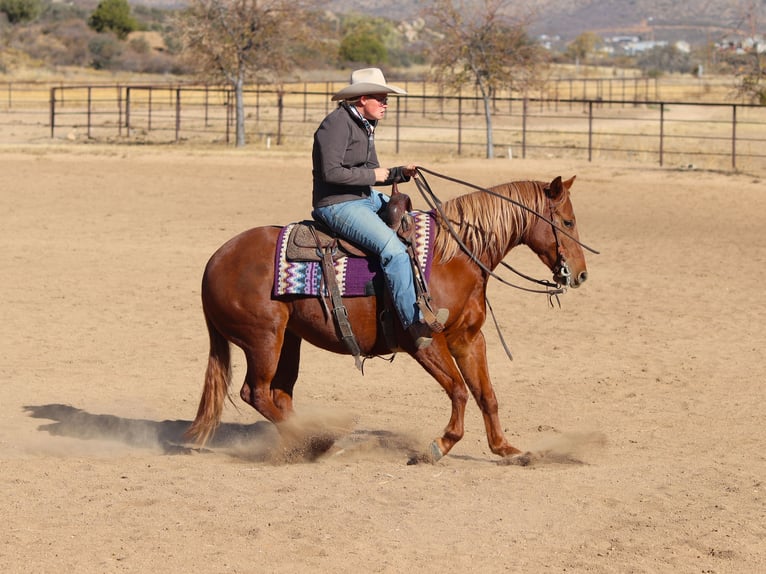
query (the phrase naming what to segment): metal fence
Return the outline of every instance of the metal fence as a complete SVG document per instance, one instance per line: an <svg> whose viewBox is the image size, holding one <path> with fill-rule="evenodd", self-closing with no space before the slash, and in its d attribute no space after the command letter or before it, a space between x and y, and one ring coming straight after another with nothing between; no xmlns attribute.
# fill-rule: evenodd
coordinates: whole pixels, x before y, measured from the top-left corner
<svg viewBox="0 0 766 574"><path fill-rule="evenodd" d="M591 161L602 159L625 159L665 165L766 172L766 107L735 103L709 103L655 100L648 97L633 99L594 97L523 97L507 95L492 98L493 154L497 157L571 157ZM178 85L61 85L47 86L45 96L40 89L24 91L19 87L0 89L0 143L61 140L125 143L202 143L231 144L234 140L234 99L231 89L212 86ZM486 155L486 130L482 99L474 95L432 95L425 84L408 86L409 96L390 99L388 116L376 138L379 148L412 155L427 150L433 153L464 156ZM280 89L256 87L245 91L246 131L248 145L310 149L313 130L334 104L329 99L336 85L294 85ZM633 89L651 91L652 84L635 82Z"/></svg>

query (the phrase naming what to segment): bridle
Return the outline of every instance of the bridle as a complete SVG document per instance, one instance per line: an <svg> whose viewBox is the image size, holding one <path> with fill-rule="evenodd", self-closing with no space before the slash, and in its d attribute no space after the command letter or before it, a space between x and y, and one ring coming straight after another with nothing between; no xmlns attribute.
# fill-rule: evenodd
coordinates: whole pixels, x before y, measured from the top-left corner
<svg viewBox="0 0 766 574"><path fill-rule="evenodd" d="M551 226L556 248L557 258L553 270L554 276L559 278L565 289L571 285L571 271L566 260L563 248L559 238L559 230L558 226L552 223ZM555 206L552 199L549 194L550 189L546 188L544 192L546 196L550 214L550 221L553 222L555 215Z"/></svg>
<svg viewBox="0 0 766 574"><path fill-rule="evenodd" d="M488 275L509 286L529 292L546 294L551 302L553 298L566 292L566 288L571 285L571 271L566 261L559 235L562 234L594 254L600 253L586 245L555 223L554 219L556 206L548 193L549 189L544 190L550 214L549 218L526 205L511 198L474 184L421 167L417 166L417 175L414 179L417 187L429 207L439 213L448 230L464 252ZM476 255L462 242L453 226L444 213L441 200L435 195L425 177L425 173L483 192L509 202L543 220L551 226L556 246L557 258L553 271L555 276L563 280L563 286L544 279L535 279L517 270L503 260L499 263L520 277L544 287L544 289L527 288L512 283L499 276L480 261Z"/></svg>
<svg viewBox="0 0 766 574"><path fill-rule="evenodd" d="M560 308L559 295L564 293L571 284L571 271L567 263L558 234L563 234L587 250L595 254L600 253L586 245L555 223L555 206L549 194L549 189L544 190L550 214L550 218L513 199L474 184L417 166L417 175L414 179L419 191L431 209L438 212L451 235L465 253L488 275L507 285L523 291L547 294L550 307L554 306L554 299ZM564 286L541 279L535 279L522 273L503 261L499 263L523 279L543 286L543 289L527 288L511 283L498 275L481 262L477 256L462 241L444 212L441 202L431 189L425 177L425 173L489 194L511 203L527 211L551 225L556 246L557 258L553 271L554 276L562 280ZM501 343L508 357L512 360L512 353L504 338L489 299L485 296L485 301L494 323Z"/></svg>

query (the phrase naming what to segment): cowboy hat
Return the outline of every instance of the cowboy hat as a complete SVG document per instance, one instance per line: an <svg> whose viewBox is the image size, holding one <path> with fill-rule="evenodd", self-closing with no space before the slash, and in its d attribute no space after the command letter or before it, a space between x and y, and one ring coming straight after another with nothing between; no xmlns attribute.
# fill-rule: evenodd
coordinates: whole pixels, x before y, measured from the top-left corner
<svg viewBox="0 0 766 574"><path fill-rule="evenodd" d="M352 99L360 96L367 95L387 93L400 94L406 94L406 91L397 87L387 85L382 71L378 68L366 68L353 71L351 75L350 84L339 91L332 97L332 101Z"/></svg>

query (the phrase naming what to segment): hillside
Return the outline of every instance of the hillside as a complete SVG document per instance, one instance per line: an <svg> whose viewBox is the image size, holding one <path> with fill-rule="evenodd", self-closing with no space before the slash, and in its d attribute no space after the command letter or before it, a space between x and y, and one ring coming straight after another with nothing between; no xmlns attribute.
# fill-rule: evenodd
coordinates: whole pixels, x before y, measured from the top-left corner
<svg viewBox="0 0 766 574"><path fill-rule="evenodd" d="M644 39L667 40L685 40L691 43L703 43L717 40L730 35L766 35L766 0L688 0L681 2L670 0L527 0L520 2L509 2L510 6L519 7L532 15L531 32L535 35L559 36L567 42L585 31L592 31L604 36L623 35L639 35ZM383 17L394 20L408 20L418 17L428 0L327 0L320 3L323 9L338 13L354 12ZM166 8L174 8L184 4L186 0L129 0L132 4ZM484 0L457 0L469 9L481 4ZM74 0L74 4L95 6L99 0Z"/></svg>
<svg viewBox="0 0 766 574"><path fill-rule="evenodd" d="M683 39L693 43L715 40L732 33L753 34L757 32L763 33L766 26L766 0L688 0L682 3L673 0L537 0L526 4L534 15L531 31L536 34L545 34L570 39L585 31L595 31L605 36L614 35L640 35L645 39L668 40ZM329 10L342 12L353 11L396 19L407 19L417 16L424 2L416 0L330 0L325 4ZM478 5L481 0L464 0L464 6Z"/></svg>

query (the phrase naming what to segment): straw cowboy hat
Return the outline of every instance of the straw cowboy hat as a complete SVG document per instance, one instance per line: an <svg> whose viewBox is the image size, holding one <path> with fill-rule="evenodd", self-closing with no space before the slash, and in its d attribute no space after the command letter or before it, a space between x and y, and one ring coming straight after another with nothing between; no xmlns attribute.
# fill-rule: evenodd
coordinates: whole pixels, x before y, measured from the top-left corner
<svg viewBox="0 0 766 574"><path fill-rule="evenodd" d="M353 99L360 96L367 95L387 93L406 95L406 91L398 87L387 85L383 74L381 70L377 68L366 68L353 71L351 77L350 84L339 91L332 97L332 101Z"/></svg>

